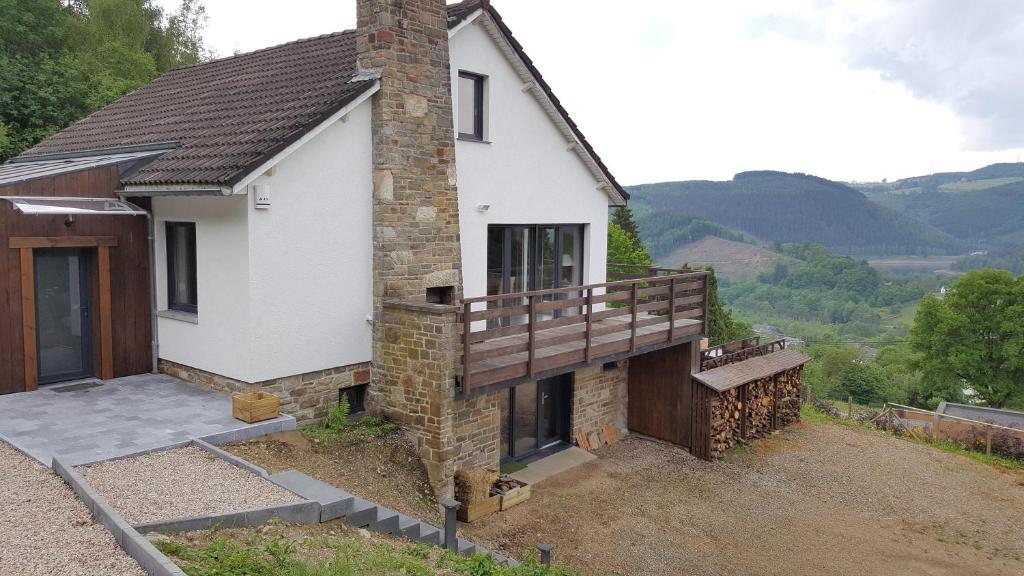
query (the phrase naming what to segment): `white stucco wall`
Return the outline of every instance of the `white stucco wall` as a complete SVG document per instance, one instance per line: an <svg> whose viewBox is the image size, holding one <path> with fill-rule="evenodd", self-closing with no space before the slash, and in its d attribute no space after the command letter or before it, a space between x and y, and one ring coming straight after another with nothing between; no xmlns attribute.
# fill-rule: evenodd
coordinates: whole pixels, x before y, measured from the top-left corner
<svg viewBox="0 0 1024 576"><path fill-rule="evenodd" d="M371 105L367 101L351 112L347 121L335 123L277 166L274 176L262 176L254 183L270 185L273 206L268 210L255 210L250 202L252 345L253 359L251 377L256 381L371 361L372 327L365 318L372 313L372 172Z"/></svg>
<svg viewBox="0 0 1024 576"><path fill-rule="evenodd" d="M172 361L235 378L243 378L249 355L250 312L249 280L250 254L248 244L248 197L190 197L154 198L153 203L156 225L157 301L159 310L167 309L167 276L165 222L196 222L198 323L163 317L158 318L160 357Z"/></svg>
<svg viewBox="0 0 1024 576"><path fill-rule="evenodd" d="M460 70L486 75L487 112L485 116L487 143L458 140L456 150L464 282L466 297L486 295L487 225L492 224L586 224L584 283L605 282L608 207L609 197L597 188L598 182L576 154L567 148L566 140L532 94L522 92L523 82L495 43L480 25L462 27L451 39L452 80L453 90L458 91L457 75ZM476 207L488 203L490 210L481 213ZM457 92L452 101L458 102Z"/></svg>
<svg viewBox="0 0 1024 576"><path fill-rule="evenodd" d="M157 228L158 308L166 310L166 255L163 221L190 221L197 222L198 324L167 317L159 318L161 358L251 383L371 360L372 330L365 317L372 312L371 158L370 105L367 101L351 112L345 122L336 122L282 161L272 171L252 183L270 186L271 208L257 211L251 194L225 198L171 198L154 200Z"/></svg>

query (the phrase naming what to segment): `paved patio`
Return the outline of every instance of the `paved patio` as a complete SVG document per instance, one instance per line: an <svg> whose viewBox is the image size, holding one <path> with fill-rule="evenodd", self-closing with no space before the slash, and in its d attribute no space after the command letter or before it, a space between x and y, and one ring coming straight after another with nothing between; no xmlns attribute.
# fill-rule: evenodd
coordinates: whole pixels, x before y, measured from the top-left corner
<svg viewBox="0 0 1024 576"><path fill-rule="evenodd" d="M224 443L295 428L295 420L288 415L252 425L232 418L230 397L203 389L166 375L145 374L106 381L90 381L74 384L59 384L41 387L39 391L0 396L0 438L49 467L54 455L60 455L73 465L86 464L183 443L196 438L203 438L212 443Z"/></svg>

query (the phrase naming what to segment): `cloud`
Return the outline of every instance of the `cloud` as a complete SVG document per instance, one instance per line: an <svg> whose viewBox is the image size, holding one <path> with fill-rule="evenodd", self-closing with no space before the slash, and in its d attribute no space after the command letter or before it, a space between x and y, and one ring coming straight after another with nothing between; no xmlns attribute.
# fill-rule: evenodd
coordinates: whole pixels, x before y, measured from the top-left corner
<svg viewBox="0 0 1024 576"><path fill-rule="evenodd" d="M916 97L949 106L963 122L967 148L977 150L996 150L1024 146L1024 43L1024 8L1018 0L963 1L959 0L904 0L883 5L873 4L871 14L845 15L849 26L842 36L849 64L856 68L875 70L886 80L901 83Z"/></svg>

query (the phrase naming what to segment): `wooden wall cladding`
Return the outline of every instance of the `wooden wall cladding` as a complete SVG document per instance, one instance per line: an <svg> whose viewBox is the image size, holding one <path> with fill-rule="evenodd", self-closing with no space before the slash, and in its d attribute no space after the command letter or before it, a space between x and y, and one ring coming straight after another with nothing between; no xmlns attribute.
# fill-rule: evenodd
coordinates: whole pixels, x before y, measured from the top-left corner
<svg viewBox="0 0 1024 576"><path fill-rule="evenodd" d="M78 216L71 226L65 226L65 216L27 216L15 211L9 202L0 201L0 360L0 394L25 391L25 360L21 250L10 246L10 238L47 237L114 237L117 245L109 248L111 326L109 348L114 377L150 372L151 367L150 346L151 339L149 285L149 257L147 220L140 216ZM119 167L111 166L0 187L0 196L115 197L120 175ZM100 338L94 338L95 368L99 377L101 344ZM149 209L148 199L134 199L135 203ZM99 265L99 254L96 250L94 267ZM94 334L98 336L99 328L94 326Z"/></svg>

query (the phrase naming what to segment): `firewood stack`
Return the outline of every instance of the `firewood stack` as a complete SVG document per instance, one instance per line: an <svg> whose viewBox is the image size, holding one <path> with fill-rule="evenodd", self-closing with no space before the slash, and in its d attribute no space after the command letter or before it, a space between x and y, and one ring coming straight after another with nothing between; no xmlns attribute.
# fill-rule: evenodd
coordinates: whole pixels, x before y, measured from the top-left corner
<svg viewBox="0 0 1024 576"><path fill-rule="evenodd" d="M769 377L752 382L746 385L747 389L748 417L746 430L748 439L762 438L770 435L772 431L773 401L774 384L773 378Z"/></svg>
<svg viewBox="0 0 1024 576"><path fill-rule="evenodd" d="M801 374L802 368L798 367L767 378L760 379L718 394L711 402L711 457L720 458L728 450L744 439L750 440L770 436L773 430L799 421L802 386ZM745 437L743 422L744 411L746 416ZM773 428L773 414L775 419Z"/></svg>
<svg viewBox="0 0 1024 576"><path fill-rule="evenodd" d="M712 457L721 457L725 452L736 444L740 437L740 424L742 405L739 399L739 389L733 389L722 393L712 400L711 436L712 450Z"/></svg>
<svg viewBox="0 0 1024 576"><path fill-rule="evenodd" d="M802 393L802 366L781 373L777 376L778 380L778 407L777 426L783 427L800 421L800 409Z"/></svg>

